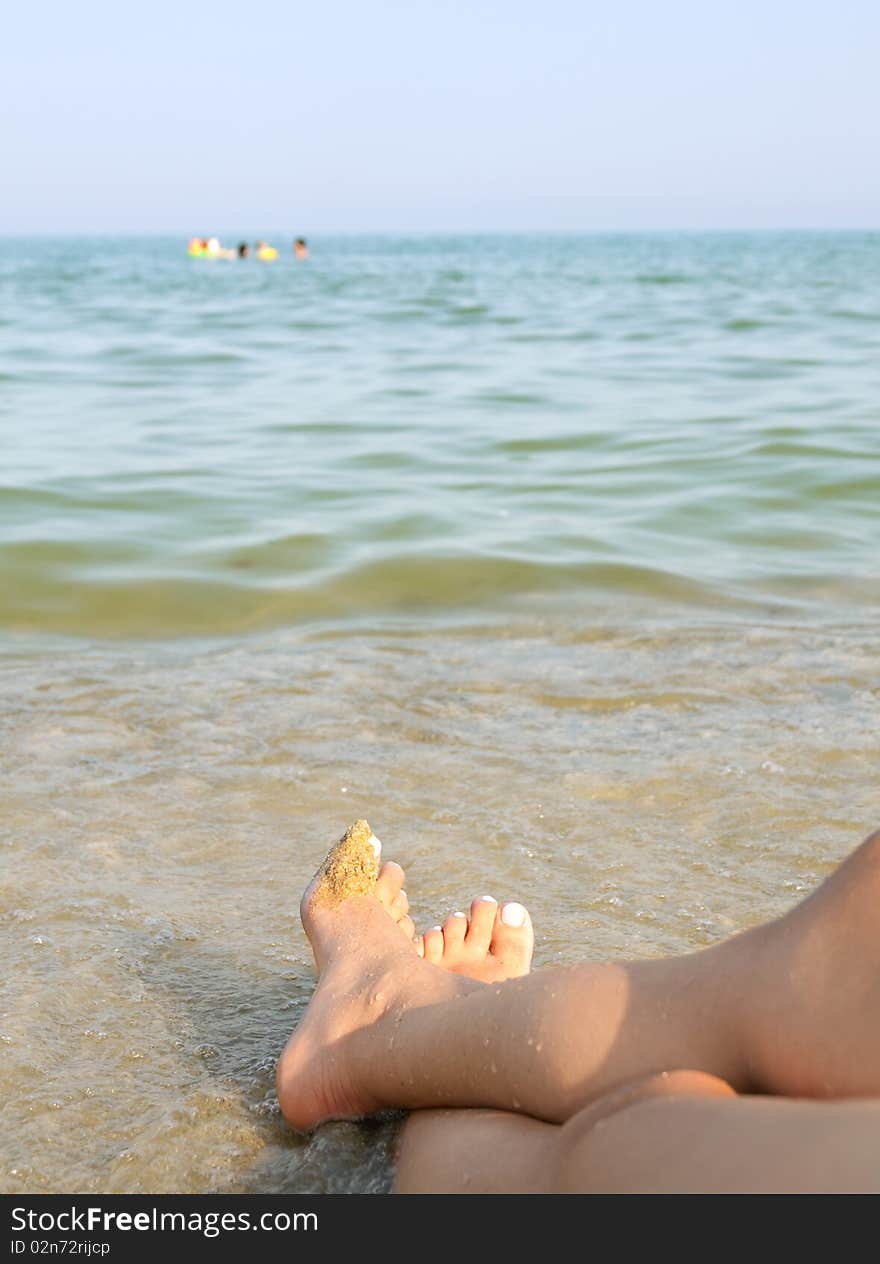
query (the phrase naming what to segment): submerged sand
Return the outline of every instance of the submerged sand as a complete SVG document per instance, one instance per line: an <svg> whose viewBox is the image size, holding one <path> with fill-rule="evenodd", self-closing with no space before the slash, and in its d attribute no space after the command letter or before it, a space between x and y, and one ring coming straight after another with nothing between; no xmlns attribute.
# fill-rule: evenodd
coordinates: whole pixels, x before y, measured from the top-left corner
<svg viewBox="0 0 880 1264"><path fill-rule="evenodd" d="M3 999L0 1009L0 1186L37 1192L374 1191L387 1188L393 1124L333 1124L304 1139L283 1125L275 1098L274 1063L314 989L313 959L296 910L320 855L345 822L365 817L383 840L385 857L403 863L415 921L424 928L482 893L527 902L535 922L537 965L694 949L791 906L877 823L875 774L880 763L876 630L679 624L673 627L510 627L504 632L291 636L236 646L69 646L50 655L12 654L0 663L0 843ZM370 858L362 851L356 880L370 880Z"/></svg>

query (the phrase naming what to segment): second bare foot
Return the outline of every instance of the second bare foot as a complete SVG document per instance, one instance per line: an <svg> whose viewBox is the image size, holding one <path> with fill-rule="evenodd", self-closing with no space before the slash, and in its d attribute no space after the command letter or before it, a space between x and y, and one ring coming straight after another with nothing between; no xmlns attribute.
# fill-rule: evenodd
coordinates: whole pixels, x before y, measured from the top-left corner
<svg viewBox="0 0 880 1264"><path fill-rule="evenodd" d="M534 946L534 935L530 916L522 904L510 902L499 905L492 896L483 896L471 903L469 916L460 911L450 915L443 926L434 926L415 941L416 952L427 961L451 972L486 983L491 983L524 976L529 972Z"/></svg>

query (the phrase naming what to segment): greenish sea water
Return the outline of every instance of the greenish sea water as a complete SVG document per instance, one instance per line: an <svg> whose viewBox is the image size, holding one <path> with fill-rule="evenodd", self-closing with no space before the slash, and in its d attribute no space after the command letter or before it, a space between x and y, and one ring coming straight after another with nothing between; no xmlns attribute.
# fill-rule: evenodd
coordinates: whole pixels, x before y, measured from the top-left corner
<svg viewBox="0 0 880 1264"><path fill-rule="evenodd" d="M31 1192L386 1191L392 1178L395 1123L336 1123L297 1137L279 1119L274 1064L313 989L312 958L296 913L300 893L329 846L352 820L365 816L406 872L411 911L421 929L484 893L527 903L536 928L536 965L660 955L699 948L792 907L880 822L880 233L551 237L313 238L310 261L249 262L188 260L184 239L0 240L0 1189Z"/></svg>
<svg viewBox="0 0 880 1264"><path fill-rule="evenodd" d="M651 614L681 608L860 617L880 594L880 234L806 234L316 239L307 264L189 260L178 239L5 240L0 245L0 629L104 637L234 634L291 624L419 623L565 610L574 617L625 602Z"/></svg>

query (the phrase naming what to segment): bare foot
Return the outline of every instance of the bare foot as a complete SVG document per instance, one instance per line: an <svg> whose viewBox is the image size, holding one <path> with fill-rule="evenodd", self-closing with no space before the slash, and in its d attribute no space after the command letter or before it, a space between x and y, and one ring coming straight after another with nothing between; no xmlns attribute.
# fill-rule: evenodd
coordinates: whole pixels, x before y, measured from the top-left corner
<svg viewBox="0 0 880 1264"><path fill-rule="evenodd" d="M479 986L473 982L433 966L416 955L412 939L412 929L402 896L403 870L393 863L384 865L377 877L363 879L371 860L366 850L373 835L356 843L365 858L359 870L355 894L345 895L345 865L334 865L334 858L345 844L349 849L344 859L349 865L352 848L349 831L308 887L301 902L300 914L320 972L317 988L305 1014L279 1060L276 1079L279 1102L284 1118L295 1128L304 1131L327 1119L356 1118L377 1110L381 1104L367 1099L356 1085L361 1080L347 1050L344 1057L340 1045L356 1031L410 1008L451 999Z"/></svg>
<svg viewBox="0 0 880 1264"><path fill-rule="evenodd" d="M491 983L524 976L529 972L534 946L534 936L530 917L523 905L513 902L498 905L492 896L484 896L472 902L469 919L463 912L454 912L442 926L435 926L417 939L415 945L417 953L427 961L449 971L486 983Z"/></svg>
<svg viewBox="0 0 880 1264"><path fill-rule="evenodd" d="M492 896L484 896L472 902L469 917L461 912L452 913L443 926L435 926L423 935L416 936L414 923L409 915L408 897L403 889L404 871L396 862L390 861L381 866L374 895L411 941L417 954L432 964L457 974L482 982L491 983L524 976L529 973L534 947L534 935L530 916L524 906L514 901L499 905Z"/></svg>

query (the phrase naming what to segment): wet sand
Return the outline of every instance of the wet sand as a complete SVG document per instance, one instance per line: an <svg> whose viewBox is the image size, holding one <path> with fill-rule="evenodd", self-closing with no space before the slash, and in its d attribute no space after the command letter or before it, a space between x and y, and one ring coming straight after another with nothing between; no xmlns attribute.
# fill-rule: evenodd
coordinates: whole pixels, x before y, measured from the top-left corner
<svg viewBox="0 0 880 1264"><path fill-rule="evenodd" d="M9 646L0 667L0 765L4 1000L1 1007L2 1188L19 1191L380 1191L388 1188L395 1122L329 1125L307 1139L292 1134L278 1117L273 1064L313 987L311 955L296 916L300 893L330 844L355 818L366 817L384 843L384 855L404 863L414 918L423 926L483 892L528 902L537 928L537 964L695 948L790 906L877 823L876 770L880 763L876 643L873 627L643 622L622 627L521 620L508 628L322 635L293 631L234 645L62 646L42 654Z"/></svg>

